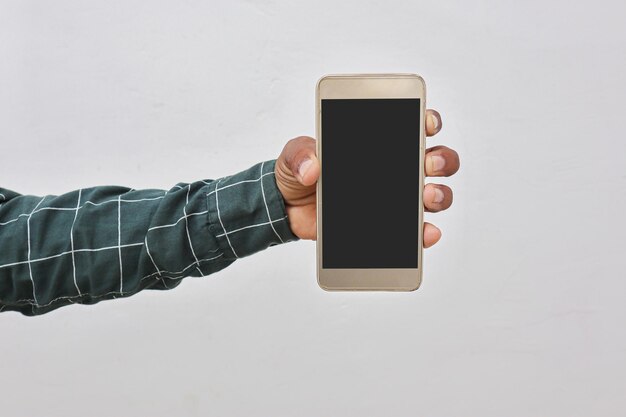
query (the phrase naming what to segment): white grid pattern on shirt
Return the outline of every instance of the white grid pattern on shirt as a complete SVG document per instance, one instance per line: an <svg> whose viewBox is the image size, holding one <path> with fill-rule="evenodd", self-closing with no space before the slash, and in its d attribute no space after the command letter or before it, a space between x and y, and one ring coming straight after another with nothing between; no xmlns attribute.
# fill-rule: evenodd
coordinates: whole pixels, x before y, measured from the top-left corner
<svg viewBox="0 0 626 417"><path fill-rule="evenodd" d="M151 198L135 199L131 200L123 199L120 200L117 198L99 203L95 203L90 201L87 201L77 209L81 209L87 205L100 206L109 203L116 203L117 205L118 201L125 203L129 203L147 201L151 201L161 199L165 197L165 195L157 197ZM32 212L33 215L39 212L44 211L50 210L55 211L73 211L78 210L75 208L49 207L42 207ZM4 222L0 222L0 226L8 225L17 221L22 217L27 217L32 213L25 213L19 215L15 218L11 220Z"/></svg>
<svg viewBox="0 0 626 417"><path fill-rule="evenodd" d="M74 248L74 244L73 231L78 215L82 193L82 189L79 189L78 196L78 200L75 214L73 222L70 231L71 248L72 254L73 276L74 284L79 295L82 295L81 291L77 283L76 274L76 268Z"/></svg>
<svg viewBox="0 0 626 417"><path fill-rule="evenodd" d="M258 178L250 180L242 180L220 187L219 184L222 180L228 180L231 176L221 178L215 181L215 185L214 190L207 193L207 197L215 193L215 205L218 218L223 231L223 233L217 234L216 237L221 237L225 236L235 258L239 258L235 250L229 237L229 235L248 229L262 226L270 224L275 234L279 237L280 241L284 243L283 239L277 232L273 225L275 223L286 220L288 216L286 215L278 219L271 220L263 186L263 177L276 174L272 171L263 174L263 169L265 162L264 160L261 164L261 172ZM246 183L253 183L255 182L260 182L263 199L269 221L254 224L227 231L223 223L219 206L219 202L218 191Z"/></svg>
<svg viewBox="0 0 626 417"><path fill-rule="evenodd" d="M216 206L219 218L219 209L218 205L217 192L225 189L245 183L261 182L261 187L263 187L262 182L263 177L276 174L274 172L262 173L264 163L262 161L261 174L258 178L250 180L242 180L222 187L218 187L220 181L228 179L229 177L220 178L217 182L214 190L207 193L207 197L213 194L216 194ZM282 242L283 240L273 227L273 223L282 221L288 217L288 216L273 220L271 220L263 188L262 189L263 197L266 209L267 209L269 221L243 227L233 230L227 232L222 225L223 233L216 235L218 237L226 236L228 239L228 235L247 229L271 224L274 231Z"/></svg>
<svg viewBox="0 0 626 417"><path fill-rule="evenodd" d="M245 183L249 183L261 181L263 177L270 175L274 175L274 172L269 172L264 174L263 174L258 178L250 180L243 180L221 187L215 189L207 194L207 196L209 196L217 192L218 191L222 190ZM225 177L220 179L221 180L225 180L229 178L230 177ZM209 184L211 183L206 183Z"/></svg>
<svg viewBox="0 0 626 417"><path fill-rule="evenodd" d="M28 302L38 308L45 307L57 300L77 298L86 295L80 291L76 279L76 272L74 258L74 253L87 252L97 252L107 250L117 250L119 255L120 281L120 291L109 292L102 295L90 296L96 298L112 295L122 295L127 294L123 290L122 248L147 245L147 234L144 242L121 245L121 203L131 203L156 200L164 198L168 191L162 196L152 198L132 199L122 199L120 194L117 198L98 203L87 201L80 206L80 197L83 192L80 188L77 207L70 208L60 207L39 207L48 196L44 196L30 213L24 213L9 221L0 223L1 227L15 222L23 217L27 217L28 260L0 265L0 269L24 264L28 264L30 278L33 289L33 299L20 299L16 302ZM30 221L33 215L44 210L63 211L75 211L75 217L72 225L70 239L71 250L35 259L30 259ZM118 245L98 248L88 248L74 249L73 230L78 211L88 205L98 206L114 202L118 204ZM68 255L72 254L73 266L73 279L78 295L58 297L46 304L39 304L36 295L35 283L32 272L32 264ZM208 213L206 210L201 212L186 214L174 223L149 228L148 232L155 229L173 227L189 217ZM164 277L161 273L175 274L179 273L158 269L151 254L148 254L161 278L179 279L183 277ZM195 262L182 271L186 271L191 266L197 265L201 262L209 259L195 260ZM141 281L153 276L156 272L139 279ZM183 189L183 187L177 185L176 188ZM210 258L212 260L222 255ZM164 285L167 286L163 280Z"/></svg>
<svg viewBox="0 0 626 417"><path fill-rule="evenodd" d="M280 235L279 235L274 227L271 217L265 194L262 178L260 182L261 186L262 195L265 207L269 222L270 225L275 234L279 239L283 244L284 242ZM261 174L261 179L263 176L263 170L264 162L262 162L260 170Z"/></svg>
<svg viewBox="0 0 626 417"><path fill-rule="evenodd" d="M123 293L123 274L122 259L121 236L121 194L118 198L118 250L119 256L120 278L120 293Z"/></svg>
<svg viewBox="0 0 626 417"><path fill-rule="evenodd" d="M34 280L33 277L31 264L30 260L31 252L30 229L30 221L34 212L41 203L45 200L46 196L44 196L35 207L31 213L28 217L27 222L27 230L28 252L27 259L29 270L30 279L32 284L33 290L33 298L35 303L37 303L37 300Z"/></svg>
<svg viewBox="0 0 626 417"><path fill-rule="evenodd" d="M225 229L223 222L221 218L219 207L218 190L219 182L222 180L220 179L216 182L215 191L216 206L218 218L220 222L222 229L223 230L228 242L231 249L235 257L238 258L238 257L228 237L228 234Z"/></svg>
<svg viewBox="0 0 626 417"><path fill-rule="evenodd" d="M118 249L120 276L120 290L108 292L100 295L90 295L91 298L100 298L112 295L128 295L132 292L123 292L122 248L129 247L144 246L156 271L141 278L140 281L154 277L161 280L168 289L164 279L177 280L184 278L184 273L189 269L195 266L203 277L204 275L199 267L200 263L211 261L225 255L221 253L209 258L199 259L194 251L187 221L189 217L207 214L208 210L191 213L186 213L186 206L189 202L189 195L191 184L189 184L186 199L186 203L183 207L183 215L175 223L150 227L147 231L143 242L121 245L121 204L163 199L169 191L165 192L163 196L137 199L123 199L120 194L117 198L97 203L90 201L86 201L81 205L82 189L78 191L78 201L76 207L69 208L61 207L39 207L48 196L44 196L37 204L30 213L24 213L11 220L4 222L0 222L1 227L18 221L23 217L27 217L27 228L28 250L27 260L0 265L0 269L23 264L28 264L31 283L33 288L33 298L20 300L15 302L27 302L38 308L46 307L61 299L71 300L87 295L81 292L76 279L76 265L74 261L74 254L82 252L95 252ZM238 258L234 248L228 236L243 230L263 226L269 224L282 243L284 241L274 227L273 223L284 221L288 216L272 220L263 187L263 177L270 175L274 175L274 171L263 174L264 161L261 165L261 174L258 178L250 180L242 180L219 188L220 181L231 178L232 176L223 177L211 182L201 181L209 185L215 183L215 189L205 194L207 197L214 194L217 213L223 232L216 237L225 236L235 257ZM219 207L218 191L245 183L251 183L261 181L261 188L265 207L269 221L250 225L233 230L227 231L221 217ZM34 214L44 210L63 211L76 211L70 232L71 250L31 260L30 239L30 222ZM73 234L74 226L80 209L88 205L98 206L114 202L118 204L118 245L95 248L82 248L78 249L74 248ZM171 271L160 269L149 250L148 241L149 232L158 229L174 227L184 219L186 223L186 230L190 246L195 261L179 271ZM31 264L72 254L73 266L73 280L78 293L77 295L58 297L43 305L38 303ZM0 204L5 201L6 197L0 193ZM182 190L186 187L176 185L174 187ZM218 248L209 252L218 252Z"/></svg>
<svg viewBox="0 0 626 417"><path fill-rule="evenodd" d="M185 224L187 236L191 251L194 258L197 264L196 268L202 277L204 275L202 272L199 267L199 262L195 252L193 246L190 233L189 230L189 225L186 211L186 207L189 203L189 194L191 189L191 185L190 183L187 187L186 202L185 206L183 208L183 213L185 217Z"/></svg>

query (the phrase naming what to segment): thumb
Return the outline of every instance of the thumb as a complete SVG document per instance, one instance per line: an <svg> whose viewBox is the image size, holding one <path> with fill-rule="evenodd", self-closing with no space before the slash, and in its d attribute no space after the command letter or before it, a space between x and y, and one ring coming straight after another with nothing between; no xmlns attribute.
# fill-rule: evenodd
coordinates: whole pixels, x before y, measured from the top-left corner
<svg viewBox="0 0 626 417"><path fill-rule="evenodd" d="M307 155L302 159L298 165L297 171L294 172L296 178L301 184L305 186L309 186L315 184L319 176L319 162L315 155Z"/></svg>
<svg viewBox="0 0 626 417"><path fill-rule="evenodd" d="M316 154L316 144L315 139L308 137L299 137L289 141L284 150L285 160L286 164L298 182L304 186L310 186L316 183L320 174L320 164Z"/></svg>

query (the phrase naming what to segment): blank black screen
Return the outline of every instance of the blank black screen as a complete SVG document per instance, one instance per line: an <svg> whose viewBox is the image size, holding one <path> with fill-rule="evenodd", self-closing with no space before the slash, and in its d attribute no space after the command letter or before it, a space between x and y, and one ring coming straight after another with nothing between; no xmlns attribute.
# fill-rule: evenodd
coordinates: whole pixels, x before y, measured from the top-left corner
<svg viewBox="0 0 626 417"><path fill-rule="evenodd" d="M418 268L419 165L420 99L323 99L321 103L322 171L322 230L323 236L322 255L324 268Z"/></svg>

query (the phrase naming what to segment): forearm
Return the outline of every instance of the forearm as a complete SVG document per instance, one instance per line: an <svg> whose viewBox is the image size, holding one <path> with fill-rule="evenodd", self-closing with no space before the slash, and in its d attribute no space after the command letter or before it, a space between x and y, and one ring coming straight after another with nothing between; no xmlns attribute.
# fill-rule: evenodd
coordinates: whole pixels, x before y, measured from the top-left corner
<svg viewBox="0 0 626 417"><path fill-rule="evenodd" d="M40 197L20 195L0 188L0 310L15 310L27 315L41 314L72 303L92 304L105 299L130 296L144 289L169 289L178 285L184 277L209 275L226 267L236 260L274 245L298 239L290 230L282 197L276 186L274 175L274 160L260 163L232 176L177 185L169 190L137 190L109 186L78 190L61 195Z"/></svg>

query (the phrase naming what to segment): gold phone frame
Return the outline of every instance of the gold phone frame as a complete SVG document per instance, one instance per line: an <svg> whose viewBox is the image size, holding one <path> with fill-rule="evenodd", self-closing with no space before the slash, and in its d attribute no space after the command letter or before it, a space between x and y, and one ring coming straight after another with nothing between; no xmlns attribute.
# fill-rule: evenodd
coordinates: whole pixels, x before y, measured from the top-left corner
<svg viewBox="0 0 626 417"><path fill-rule="evenodd" d="M328 291L339 290L364 291L413 291L419 288L422 280L423 258L423 215L424 159L426 92L424 80L418 74L396 73L392 74L328 74L319 79L316 86L316 123L317 155L321 164L323 140L321 125L321 99L380 98L420 98L419 171L419 192L418 251L418 268L360 269L335 269L323 268L322 249L323 242L322 227L323 218L322 201L323 178L320 172L316 190L317 230L316 250L317 254L317 278L319 286Z"/></svg>

